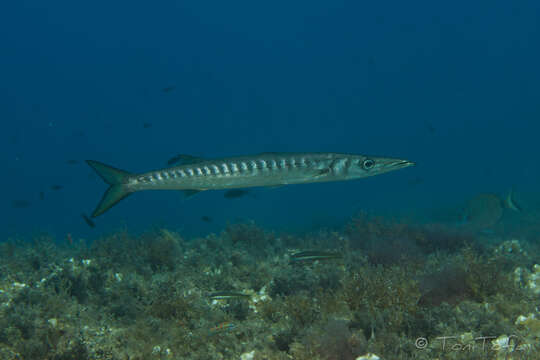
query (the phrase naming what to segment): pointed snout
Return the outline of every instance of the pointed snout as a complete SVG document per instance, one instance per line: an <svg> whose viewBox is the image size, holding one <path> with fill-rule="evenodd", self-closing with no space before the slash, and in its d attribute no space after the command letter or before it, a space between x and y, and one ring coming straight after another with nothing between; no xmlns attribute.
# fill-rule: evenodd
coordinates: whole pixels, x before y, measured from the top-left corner
<svg viewBox="0 0 540 360"><path fill-rule="evenodd" d="M380 158L378 162L378 166L376 167L379 173L383 173L393 171L412 166L416 165L415 162L408 160L403 159L387 158Z"/></svg>
<svg viewBox="0 0 540 360"><path fill-rule="evenodd" d="M411 166L415 166L416 164L415 162L407 160L395 159L394 159L388 163L387 166L399 169L399 168L403 168Z"/></svg>

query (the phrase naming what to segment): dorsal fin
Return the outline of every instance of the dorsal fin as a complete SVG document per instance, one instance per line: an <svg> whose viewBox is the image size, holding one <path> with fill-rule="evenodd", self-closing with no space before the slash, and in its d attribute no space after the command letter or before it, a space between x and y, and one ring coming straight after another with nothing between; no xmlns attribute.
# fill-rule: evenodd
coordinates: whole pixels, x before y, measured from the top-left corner
<svg viewBox="0 0 540 360"><path fill-rule="evenodd" d="M194 156L186 154L179 154L167 160L167 165L171 166L174 165L184 165L193 164L201 162L205 160L204 158Z"/></svg>
<svg viewBox="0 0 540 360"><path fill-rule="evenodd" d="M275 156L286 155L289 153L279 152L263 152L256 155L261 156Z"/></svg>

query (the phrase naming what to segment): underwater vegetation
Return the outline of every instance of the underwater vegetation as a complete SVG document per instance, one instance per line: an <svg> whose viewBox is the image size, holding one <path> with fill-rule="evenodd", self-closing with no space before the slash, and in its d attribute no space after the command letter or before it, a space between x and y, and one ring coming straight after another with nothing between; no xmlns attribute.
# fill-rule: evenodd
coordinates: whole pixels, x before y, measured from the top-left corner
<svg viewBox="0 0 540 360"><path fill-rule="evenodd" d="M421 224L359 213L340 231L323 230L301 235L281 234L263 229L254 223L230 224L221 233L188 240L173 231L161 229L135 235L124 229L92 241L79 239L63 244L46 235L35 236L31 241L8 239L0 244L0 359L80 359L140 360L145 359L318 359L322 360L391 359L536 359L540 350L540 245L538 241L506 238L493 234L489 240L469 231L443 224Z"/></svg>

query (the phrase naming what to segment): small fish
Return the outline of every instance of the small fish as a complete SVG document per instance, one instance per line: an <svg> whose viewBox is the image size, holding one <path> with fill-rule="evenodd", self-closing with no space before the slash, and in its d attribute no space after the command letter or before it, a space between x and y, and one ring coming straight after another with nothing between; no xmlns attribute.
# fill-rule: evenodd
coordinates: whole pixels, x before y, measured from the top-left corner
<svg viewBox="0 0 540 360"><path fill-rule="evenodd" d="M236 328L236 325L233 323L228 322L224 322L219 324L214 327L210 328L210 333L212 334L219 333L232 330Z"/></svg>
<svg viewBox="0 0 540 360"><path fill-rule="evenodd" d="M86 214L82 213L81 215L82 217L89 227L94 228L95 226L94 220L93 222Z"/></svg>
<svg viewBox="0 0 540 360"><path fill-rule="evenodd" d="M342 254L336 252L332 252L313 250L306 250L304 251L298 251L291 254L290 257L291 261L297 262L304 261L315 261L320 260L339 259L343 258Z"/></svg>
<svg viewBox="0 0 540 360"><path fill-rule="evenodd" d="M12 208L20 208L18 209L26 208L30 207L31 203L29 201L23 200L13 200L11 204L12 206Z"/></svg>
<svg viewBox="0 0 540 360"><path fill-rule="evenodd" d="M174 86L170 86L162 88L162 92L167 93L171 92L172 91L177 87Z"/></svg>
<svg viewBox="0 0 540 360"><path fill-rule="evenodd" d="M67 160L66 163L69 165L75 165L79 163L79 161L74 159L69 159L71 160Z"/></svg>
<svg viewBox="0 0 540 360"><path fill-rule="evenodd" d="M207 222L211 222L214 220L210 217L205 215L206 216L202 216L201 219L202 221Z"/></svg>
<svg viewBox="0 0 540 360"><path fill-rule="evenodd" d="M59 185L55 184L56 185L52 185L51 188L52 190L57 191L63 189L64 187L63 185Z"/></svg>
<svg viewBox="0 0 540 360"><path fill-rule="evenodd" d="M224 198L230 199L239 198L247 195L251 193L247 190L239 189L231 189L233 190L229 190L224 193Z"/></svg>
<svg viewBox="0 0 540 360"><path fill-rule="evenodd" d="M237 299L246 299L251 297L251 295L242 293L226 291L223 291L219 292L215 292L208 295L208 298L212 300L218 300Z"/></svg>
<svg viewBox="0 0 540 360"><path fill-rule="evenodd" d="M152 127L152 124L147 122L146 122L144 123L143 124L143 128L147 129Z"/></svg>
<svg viewBox="0 0 540 360"><path fill-rule="evenodd" d="M45 193L42 191L40 191L39 196L40 200L44 200L45 196Z"/></svg>
<svg viewBox="0 0 540 360"><path fill-rule="evenodd" d="M503 199L501 199L499 195L492 193L481 193L476 195L468 201L464 209L461 224L466 227L469 231L478 231L492 227L500 221L503 215L505 205Z"/></svg>
<svg viewBox="0 0 540 360"><path fill-rule="evenodd" d="M130 194L146 190L189 190L191 195L196 192L208 190L225 190L237 188L262 187L273 187L285 185L353 180L382 174L415 165L414 162L401 159L350 154L332 153L262 153L262 154L215 159L201 159L192 156L189 163L143 173L133 174L93 160L86 161L109 186L91 216L98 217Z"/></svg>
<svg viewBox="0 0 540 360"><path fill-rule="evenodd" d="M436 128L434 127L432 123L428 122L425 123L426 128L429 133L434 134L436 132Z"/></svg>

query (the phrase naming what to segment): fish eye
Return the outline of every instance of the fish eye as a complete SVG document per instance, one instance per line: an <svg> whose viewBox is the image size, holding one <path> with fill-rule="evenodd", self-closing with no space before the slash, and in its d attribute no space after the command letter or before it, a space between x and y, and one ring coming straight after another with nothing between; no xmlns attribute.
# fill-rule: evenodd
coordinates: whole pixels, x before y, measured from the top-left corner
<svg viewBox="0 0 540 360"><path fill-rule="evenodd" d="M374 160L370 159L366 159L362 162L362 166L365 170L369 170L374 167L375 163Z"/></svg>

